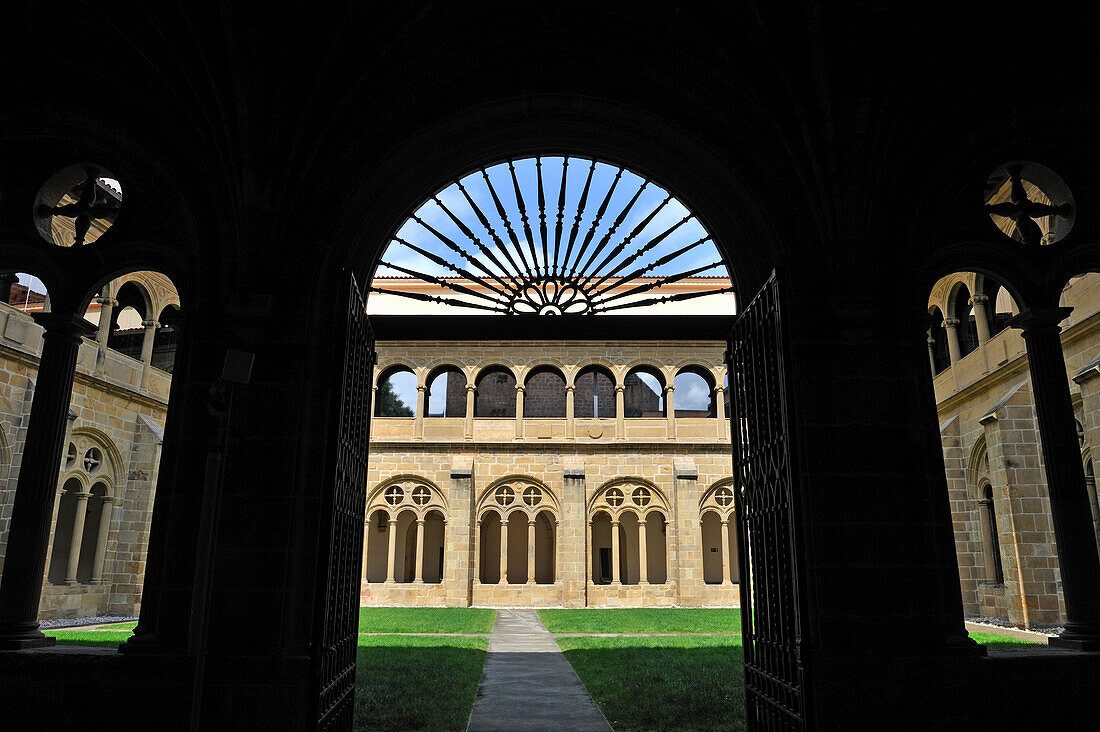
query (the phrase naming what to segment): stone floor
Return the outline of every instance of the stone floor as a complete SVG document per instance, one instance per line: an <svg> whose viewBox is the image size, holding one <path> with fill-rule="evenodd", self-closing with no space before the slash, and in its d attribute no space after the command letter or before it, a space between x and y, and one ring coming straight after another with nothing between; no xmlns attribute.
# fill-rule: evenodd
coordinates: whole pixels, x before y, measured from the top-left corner
<svg viewBox="0 0 1100 732"><path fill-rule="evenodd" d="M468 726L468 732L544 730L559 732L610 732L611 728L534 610L499 610L490 637L488 654Z"/></svg>

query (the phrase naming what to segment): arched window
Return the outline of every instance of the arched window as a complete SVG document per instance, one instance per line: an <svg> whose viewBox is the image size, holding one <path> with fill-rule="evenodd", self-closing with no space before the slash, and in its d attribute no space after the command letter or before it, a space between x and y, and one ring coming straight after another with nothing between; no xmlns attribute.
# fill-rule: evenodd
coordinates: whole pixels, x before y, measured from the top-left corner
<svg viewBox="0 0 1100 732"><path fill-rule="evenodd" d="M615 418L615 401L614 380L610 371L601 366L588 366L581 370L575 380L575 394L574 411L575 417L582 418Z"/></svg>
<svg viewBox="0 0 1100 732"><path fill-rule="evenodd" d="M369 582L425 583L434 584L443 581L447 506L444 496L434 484L415 476L399 476L384 482L372 490L367 502L366 516L370 517L364 533L364 578Z"/></svg>
<svg viewBox="0 0 1100 732"><path fill-rule="evenodd" d="M149 297L143 288L135 282L129 281L122 284L114 298L117 302L111 313L111 325L107 343L108 347L137 360L141 359L145 333L144 323L149 315Z"/></svg>
<svg viewBox="0 0 1100 732"><path fill-rule="evenodd" d="M667 530L670 513L669 506L663 494L653 486L636 479L615 479L597 490L588 507L591 528L589 545L593 580L595 584L661 584L667 581Z"/></svg>
<svg viewBox="0 0 1100 732"><path fill-rule="evenodd" d="M525 383L524 404L524 417L539 417L562 418L566 416L566 386L564 377L557 369L548 366L535 369L527 378Z"/></svg>
<svg viewBox="0 0 1100 732"><path fill-rule="evenodd" d="M399 417L410 418L415 416L417 389L416 377L411 370L403 366L395 366L382 372L378 379L378 386L375 396L375 416L382 417Z"/></svg>
<svg viewBox="0 0 1100 732"><path fill-rule="evenodd" d="M465 374L455 366L443 366L432 372L427 381L427 388L426 401L428 417L464 417L466 412L466 390L467 380Z"/></svg>
<svg viewBox="0 0 1100 732"><path fill-rule="evenodd" d="M37 277L23 273L0 274L0 301L25 312L49 312L49 296L45 286Z"/></svg>
<svg viewBox="0 0 1100 732"><path fill-rule="evenodd" d="M953 316L959 321L957 329L960 351L960 356L965 356L978 348L978 340L974 309L970 302L971 296L968 288L964 285L959 285L956 291L953 302Z"/></svg>
<svg viewBox="0 0 1100 732"><path fill-rule="evenodd" d="M934 374L939 374L951 365L946 331L944 325L944 318L942 312L937 308L933 308L930 319L931 323L929 332Z"/></svg>
<svg viewBox="0 0 1100 732"><path fill-rule="evenodd" d="M545 485L521 476L496 481L483 491L477 505L478 577L483 584L553 584L556 579L557 520L559 508L556 497Z"/></svg>
<svg viewBox="0 0 1100 732"><path fill-rule="evenodd" d="M676 374L673 382L675 390L675 407L676 417L716 417L715 393L713 379L709 372L701 367L686 367Z"/></svg>
<svg viewBox="0 0 1100 732"><path fill-rule="evenodd" d="M157 319L160 325L157 331L151 359L151 365L156 368L169 373L173 372L179 338L180 327L179 308L174 305L169 305L163 308Z"/></svg>
<svg viewBox="0 0 1100 732"><path fill-rule="evenodd" d="M1016 314L1017 308L1013 299L1007 290L1000 284L987 276L985 280L986 293L988 297L986 307L990 336L994 335L1004 330L1009 320Z"/></svg>
<svg viewBox="0 0 1100 732"><path fill-rule="evenodd" d="M997 584L1003 584L1004 580L1001 557L998 527L992 486L987 483L982 486L980 503L982 511L984 539L983 544L986 556L987 576L990 581Z"/></svg>
<svg viewBox="0 0 1100 732"><path fill-rule="evenodd" d="M665 382L659 371L654 368L645 366L635 368L628 373L624 381L624 414L625 418L663 417L665 413L665 403L664 396Z"/></svg>
<svg viewBox="0 0 1100 732"><path fill-rule="evenodd" d="M516 383L514 375L506 368L502 366L495 366L484 369L477 377L476 386L474 417L481 417L514 418L516 414Z"/></svg>

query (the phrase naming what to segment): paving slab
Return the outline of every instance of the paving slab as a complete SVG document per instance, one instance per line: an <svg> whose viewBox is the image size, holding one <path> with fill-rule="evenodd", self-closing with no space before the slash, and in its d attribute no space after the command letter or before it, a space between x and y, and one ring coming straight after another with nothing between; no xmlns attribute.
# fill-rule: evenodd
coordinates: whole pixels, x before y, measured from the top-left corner
<svg viewBox="0 0 1100 732"><path fill-rule="evenodd" d="M500 731L610 732L611 728L549 632L533 610L499 610L494 623L483 674L467 728L469 732Z"/></svg>

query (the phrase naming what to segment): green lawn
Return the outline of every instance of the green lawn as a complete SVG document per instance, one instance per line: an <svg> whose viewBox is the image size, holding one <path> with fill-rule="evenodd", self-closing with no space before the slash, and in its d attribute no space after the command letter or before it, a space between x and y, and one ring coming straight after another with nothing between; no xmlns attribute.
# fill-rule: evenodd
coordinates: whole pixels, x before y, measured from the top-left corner
<svg viewBox="0 0 1100 732"><path fill-rule="evenodd" d="M649 608L643 609L550 609L537 612L550 633L740 633L740 609Z"/></svg>
<svg viewBox="0 0 1100 732"><path fill-rule="evenodd" d="M556 639L567 658L615 730L738 730L744 728L745 710L741 639L739 635L684 635L659 637L573 637Z"/></svg>
<svg viewBox="0 0 1100 732"><path fill-rule="evenodd" d="M985 646L990 649L1008 648L1032 646L1040 646L1041 644L1036 642L1014 638L1009 636L993 633L982 633L970 632L970 637L978 643Z"/></svg>
<svg viewBox="0 0 1100 732"><path fill-rule="evenodd" d="M43 630L44 635L56 638L59 645L68 645L117 648L119 644L128 639L132 634L130 630Z"/></svg>
<svg viewBox="0 0 1100 732"><path fill-rule="evenodd" d="M454 633L469 634L490 633L497 612L491 609L471 608L402 608L362 607L360 611L359 629L360 633Z"/></svg>
<svg viewBox="0 0 1100 732"><path fill-rule="evenodd" d="M355 715L357 730L465 730L475 698L488 646L488 639L456 636L384 636L360 636L356 680Z"/></svg>

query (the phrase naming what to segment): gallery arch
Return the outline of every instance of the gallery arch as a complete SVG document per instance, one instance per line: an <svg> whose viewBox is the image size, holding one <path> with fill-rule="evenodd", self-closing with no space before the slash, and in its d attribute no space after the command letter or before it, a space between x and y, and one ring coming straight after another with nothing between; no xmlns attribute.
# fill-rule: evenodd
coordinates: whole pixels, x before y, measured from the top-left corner
<svg viewBox="0 0 1100 732"><path fill-rule="evenodd" d="M399 476L383 482L373 489L367 500L364 552L365 578L367 582L440 584L444 579L447 511L446 499L439 488L427 480L414 476Z"/></svg>
<svg viewBox="0 0 1100 732"><path fill-rule="evenodd" d="M556 580L556 555L560 510L557 498L547 486L531 478L516 476L498 480L484 490L478 503L476 523L478 538L479 583L487 584L553 584Z"/></svg>
<svg viewBox="0 0 1100 732"><path fill-rule="evenodd" d="M664 584L667 580L667 527L671 512L667 501L662 492L650 483L637 479L616 479L597 490L588 504L590 532L590 564L592 581L596 584Z"/></svg>

